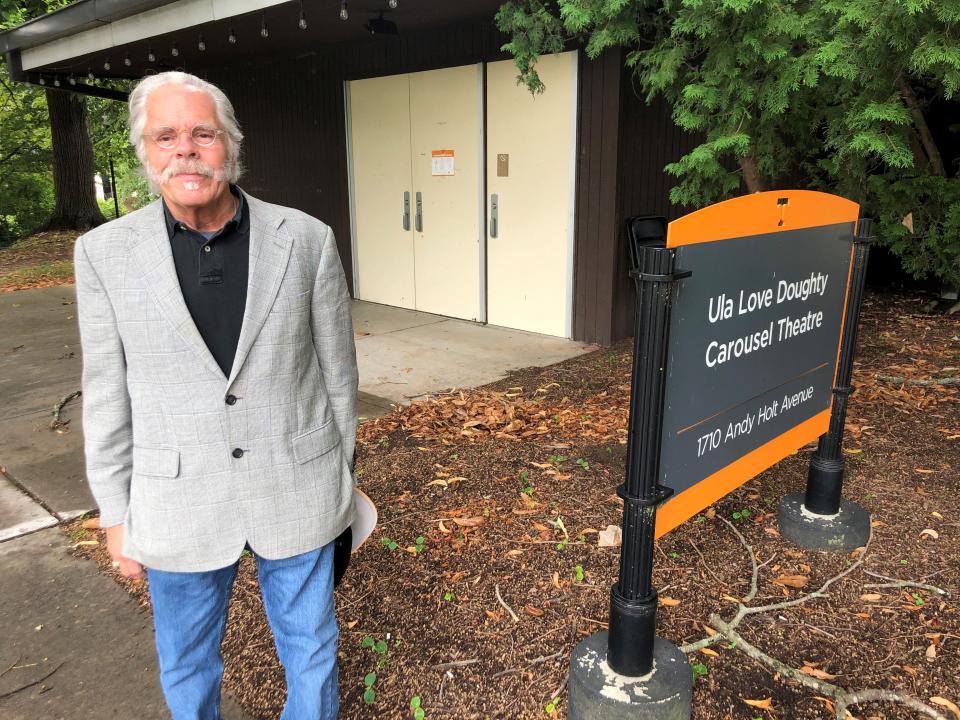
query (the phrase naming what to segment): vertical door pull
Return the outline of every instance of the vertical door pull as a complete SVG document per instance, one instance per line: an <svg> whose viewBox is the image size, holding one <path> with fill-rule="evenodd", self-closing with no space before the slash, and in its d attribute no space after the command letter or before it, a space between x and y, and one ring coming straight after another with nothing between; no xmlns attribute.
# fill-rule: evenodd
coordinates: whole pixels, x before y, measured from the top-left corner
<svg viewBox="0 0 960 720"><path fill-rule="evenodd" d="M410 230L410 192L405 190L403 198L403 219L402 224L405 231Z"/></svg>
<svg viewBox="0 0 960 720"><path fill-rule="evenodd" d="M416 203L415 226L416 232L423 232L422 201L422 194L418 191L416 194Z"/></svg>
<svg viewBox="0 0 960 720"><path fill-rule="evenodd" d="M490 236L495 239L498 235L498 194L491 194Z"/></svg>

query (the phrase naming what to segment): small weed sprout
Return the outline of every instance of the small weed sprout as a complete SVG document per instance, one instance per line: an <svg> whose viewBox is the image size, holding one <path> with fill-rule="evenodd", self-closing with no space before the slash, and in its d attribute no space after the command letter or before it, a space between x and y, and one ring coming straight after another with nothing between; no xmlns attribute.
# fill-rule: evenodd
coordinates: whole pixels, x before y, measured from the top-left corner
<svg viewBox="0 0 960 720"><path fill-rule="evenodd" d="M548 521L552 526L563 533L563 539L555 547L562 552L570 542L569 534L564 524L562 517L558 515L557 519Z"/></svg>
<svg viewBox="0 0 960 720"><path fill-rule="evenodd" d="M418 555L423 552L424 548L425 540L424 536L421 535L416 538L414 548L414 554Z"/></svg>
<svg viewBox="0 0 960 720"><path fill-rule="evenodd" d="M375 703L376 697L376 693L373 687L377 679L377 674L374 672L370 672L364 678L364 683L365 689L363 695L363 699L366 704L371 705Z"/></svg>
<svg viewBox="0 0 960 720"><path fill-rule="evenodd" d="M390 448L390 442L388 437L384 436L378 440L378 445L385 450Z"/></svg>
<svg viewBox="0 0 960 720"><path fill-rule="evenodd" d="M555 712L559 703L559 698L555 697L545 706L545 710L546 714L553 715Z"/></svg>
<svg viewBox="0 0 960 720"><path fill-rule="evenodd" d="M579 466L585 470L589 470L590 466L588 461L583 458L578 458L574 463Z"/></svg>
<svg viewBox="0 0 960 720"><path fill-rule="evenodd" d="M734 512L732 516L734 520L746 519L750 517L751 513L748 509L742 509Z"/></svg>
<svg viewBox="0 0 960 720"><path fill-rule="evenodd" d="M388 548L391 552L397 550L399 546L395 541L388 537L385 536L381 538L381 545L386 548Z"/></svg>
<svg viewBox="0 0 960 720"><path fill-rule="evenodd" d="M425 712L422 708L421 699L419 696L412 696L410 703L410 710L416 720L424 720L425 716Z"/></svg>
<svg viewBox="0 0 960 720"><path fill-rule="evenodd" d="M548 461L558 467L568 459L564 455L549 455Z"/></svg>
<svg viewBox="0 0 960 720"><path fill-rule="evenodd" d="M709 671L708 668L705 664L699 662L691 664L691 668L693 675L694 681L698 678L706 677Z"/></svg>
<svg viewBox="0 0 960 720"><path fill-rule="evenodd" d="M443 600L447 602L451 602L456 600L456 594L452 591L446 591L443 596Z"/></svg>
<svg viewBox="0 0 960 720"><path fill-rule="evenodd" d="M584 570L582 565L576 565L574 569L576 582L580 583L584 582L585 576Z"/></svg>
<svg viewBox="0 0 960 720"><path fill-rule="evenodd" d="M521 492L530 496L532 496L534 492L534 486L530 482L529 477L530 475L529 470L523 469L520 474L521 482Z"/></svg>

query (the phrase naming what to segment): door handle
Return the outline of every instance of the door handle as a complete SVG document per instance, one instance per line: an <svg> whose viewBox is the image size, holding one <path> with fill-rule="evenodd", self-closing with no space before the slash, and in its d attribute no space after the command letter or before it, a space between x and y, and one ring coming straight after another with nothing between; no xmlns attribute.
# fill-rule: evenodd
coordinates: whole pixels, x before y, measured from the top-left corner
<svg viewBox="0 0 960 720"><path fill-rule="evenodd" d="M490 236L495 239L498 235L498 194L492 194L490 204L491 204L490 227Z"/></svg>
<svg viewBox="0 0 960 720"><path fill-rule="evenodd" d="M403 219L402 224L405 231L410 231L410 192L405 190L403 200Z"/></svg>
<svg viewBox="0 0 960 720"><path fill-rule="evenodd" d="M423 232L422 200L422 194L418 191L416 195L415 228L417 232Z"/></svg>

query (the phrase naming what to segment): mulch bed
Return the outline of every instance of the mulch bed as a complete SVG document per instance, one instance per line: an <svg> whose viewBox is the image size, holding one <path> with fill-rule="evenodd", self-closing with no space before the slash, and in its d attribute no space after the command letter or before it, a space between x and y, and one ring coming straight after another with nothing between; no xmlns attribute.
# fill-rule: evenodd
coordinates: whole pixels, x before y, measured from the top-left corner
<svg viewBox="0 0 960 720"><path fill-rule="evenodd" d="M615 489L623 479L632 347L625 343L552 366L528 369L486 388L434 396L362 425L358 447L358 482L380 508L380 526L356 555L336 598L341 629L340 678L343 718L411 718L410 699L419 695L427 718L566 718L565 680L571 649L585 636L605 627L609 588L617 576L619 549L598 546L598 531L621 521L622 506ZM874 519L873 538L861 565L830 588L828 597L746 619L739 629L746 639L777 659L849 689L876 687L960 704L960 621L955 600L960 589L960 477L960 387L947 384L920 385L879 379L879 375L923 382L960 374L960 317L921 315L924 298L870 293L865 299L854 393L847 423L845 497L866 506ZM657 633L679 645L703 638L711 612L729 619L750 586L750 561L743 546L721 518L734 522L763 564L755 606L798 597L848 568L855 556L799 550L778 535L775 509L781 496L804 488L811 446L789 457L658 541L654 581L661 594ZM829 700L780 676L724 643L689 657L695 668L693 719L834 718ZM255 718L276 718L282 709L284 682L259 600L252 558L242 558L224 647L227 688ZM856 717L888 720L918 717L913 711L889 703L853 707ZM870 588L881 581L866 572L938 586L949 596L913 587ZM103 545L77 545L75 551L111 573ZM376 671L374 704L364 703L365 675ZM145 586L118 579L147 607ZM950 705L938 703L937 710L953 720ZM84 531L76 524L67 528L80 541Z"/></svg>
<svg viewBox="0 0 960 720"><path fill-rule="evenodd" d="M65 230L63 231L50 231L38 233L0 249L0 292L5 292L34 287L44 287L73 282L73 277L63 277L62 273L54 277L39 276L27 282L19 281L15 273L19 270L26 270L40 266L55 266L72 260L75 240L81 233L77 231Z"/></svg>

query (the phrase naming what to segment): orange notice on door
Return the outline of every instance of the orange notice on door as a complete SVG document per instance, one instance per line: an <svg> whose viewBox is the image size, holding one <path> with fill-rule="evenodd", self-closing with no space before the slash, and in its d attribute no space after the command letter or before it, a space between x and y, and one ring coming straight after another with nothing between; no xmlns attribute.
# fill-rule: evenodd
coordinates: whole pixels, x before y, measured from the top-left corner
<svg viewBox="0 0 960 720"><path fill-rule="evenodd" d="M432 176L454 176L454 151L451 149L442 149L440 150L432 150Z"/></svg>

